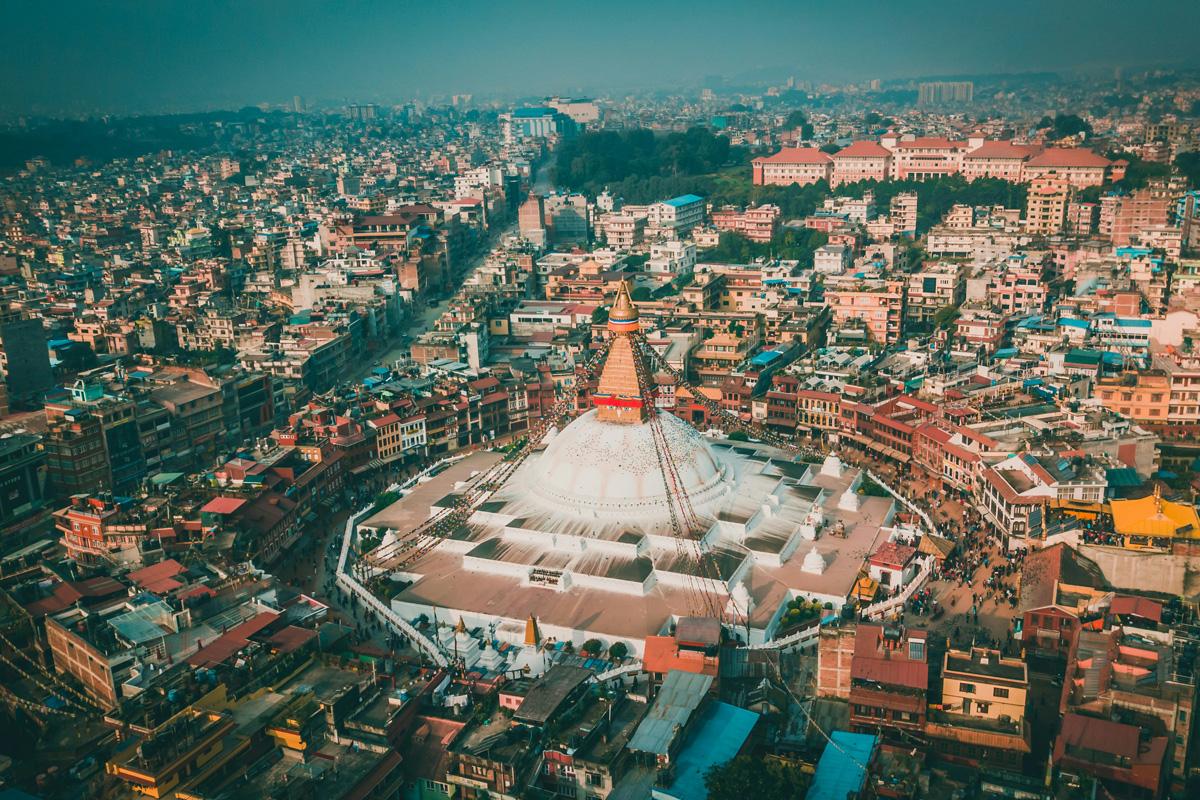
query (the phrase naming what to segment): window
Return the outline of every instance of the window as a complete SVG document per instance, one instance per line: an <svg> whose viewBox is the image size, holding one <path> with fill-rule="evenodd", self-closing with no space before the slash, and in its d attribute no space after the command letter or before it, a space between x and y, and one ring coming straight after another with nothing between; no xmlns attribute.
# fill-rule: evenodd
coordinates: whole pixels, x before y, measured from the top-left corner
<svg viewBox="0 0 1200 800"><path fill-rule="evenodd" d="M974 684L962 682L959 687L961 692L965 694L974 694L976 688Z"/></svg>
<svg viewBox="0 0 1200 800"><path fill-rule="evenodd" d="M1009 689L1005 688L994 688L993 692L993 696L999 698L1009 698Z"/></svg>

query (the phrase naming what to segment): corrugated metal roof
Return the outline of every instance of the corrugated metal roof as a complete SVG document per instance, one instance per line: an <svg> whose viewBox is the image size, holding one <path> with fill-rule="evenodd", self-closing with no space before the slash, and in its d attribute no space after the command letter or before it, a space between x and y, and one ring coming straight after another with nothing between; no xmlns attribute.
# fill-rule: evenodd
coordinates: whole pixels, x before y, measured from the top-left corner
<svg viewBox="0 0 1200 800"><path fill-rule="evenodd" d="M717 701L703 711L685 749L680 752L675 762L674 779L667 789L653 788L652 793L653 800L689 800L706 796L704 777L710 769L731 759L740 752L758 720L758 713Z"/></svg>
<svg viewBox="0 0 1200 800"><path fill-rule="evenodd" d="M823 752L817 766L812 783L806 795L806 800L842 800L861 791L866 779L866 768L872 757L877 741L876 736L835 730L831 735L831 743Z"/></svg>
<svg viewBox="0 0 1200 800"><path fill-rule="evenodd" d="M665 678L653 705L627 745L630 750L665 756L676 735L688 722L709 690L714 680L713 676L671 670Z"/></svg>

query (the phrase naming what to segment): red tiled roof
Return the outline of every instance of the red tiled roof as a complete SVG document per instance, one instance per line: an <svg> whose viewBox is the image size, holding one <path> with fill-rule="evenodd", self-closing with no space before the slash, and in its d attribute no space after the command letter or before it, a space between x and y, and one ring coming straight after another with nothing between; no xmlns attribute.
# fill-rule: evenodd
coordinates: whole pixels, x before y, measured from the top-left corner
<svg viewBox="0 0 1200 800"><path fill-rule="evenodd" d="M866 140L862 140L849 145L833 155L834 160L839 158L856 157L887 157L891 155L891 152L878 143Z"/></svg>
<svg viewBox="0 0 1200 800"><path fill-rule="evenodd" d="M922 690L926 690L928 685L929 664L923 660L909 660L906 646L891 650L881 650L880 643L883 627L875 625L859 625L856 632L854 653L851 664L851 674L852 678ZM910 639L925 640L925 631L911 630L907 633Z"/></svg>
<svg viewBox="0 0 1200 800"><path fill-rule="evenodd" d="M466 723L441 718L421 716L417 718L414 730L407 745L398 748L403 759L412 777L444 781L450 761L449 748L464 728Z"/></svg>
<svg viewBox="0 0 1200 800"><path fill-rule="evenodd" d="M1064 716L1060 735L1069 745L1137 760L1139 751L1140 730L1137 726L1119 723L1108 720L1069 713Z"/></svg>
<svg viewBox="0 0 1200 800"><path fill-rule="evenodd" d="M83 597L103 597L125 591L125 585L108 576L99 576L75 582L70 586Z"/></svg>
<svg viewBox="0 0 1200 800"><path fill-rule="evenodd" d="M680 650L674 637L668 636L652 636L646 638L643 657L643 671L654 673L666 673L673 669L688 673L717 676L717 664L716 659L709 660L699 651Z"/></svg>
<svg viewBox="0 0 1200 800"><path fill-rule="evenodd" d="M896 149L960 149L966 147L966 143L959 141L952 141L942 137L918 137L912 140L896 142Z"/></svg>
<svg viewBox="0 0 1200 800"><path fill-rule="evenodd" d="M916 554L916 548L910 546L898 544L893 541L886 541L869 558L871 563L890 567L903 568Z"/></svg>
<svg viewBox="0 0 1200 800"><path fill-rule="evenodd" d="M161 562L129 572L127 576L130 581L141 588L157 594L168 592L183 585L173 578L184 572L185 568L177 561L173 559L167 559Z"/></svg>
<svg viewBox="0 0 1200 800"><path fill-rule="evenodd" d="M1162 608L1161 604L1147 598L1127 596L1115 596L1112 601L1110 608L1111 613L1119 615L1132 615L1156 622L1160 622L1162 617Z"/></svg>
<svg viewBox="0 0 1200 800"><path fill-rule="evenodd" d="M826 153L816 148L800 147L796 148L784 148L769 157L761 157L754 159L754 163L821 164L826 164L832 161L831 157Z"/></svg>
<svg viewBox="0 0 1200 800"><path fill-rule="evenodd" d="M1052 148L1046 150L1030 159L1027 163L1028 166L1061 167L1107 167L1112 163L1107 159L1085 148Z"/></svg>
<svg viewBox="0 0 1200 800"><path fill-rule="evenodd" d="M1027 158L1037 152L1037 147L1026 145L1017 145L1010 141L988 141L979 147L965 154L965 159L1022 159Z"/></svg>
<svg viewBox="0 0 1200 800"><path fill-rule="evenodd" d="M267 643L283 654L295 651L317 636L317 631L289 625L276 632L266 639Z"/></svg>
<svg viewBox="0 0 1200 800"><path fill-rule="evenodd" d="M246 501L240 498L218 496L212 499L201 508L201 513L212 513L224 515L230 514L238 510Z"/></svg>
<svg viewBox="0 0 1200 800"><path fill-rule="evenodd" d="M188 664L193 667L209 667L221 664L248 644L251 636L265 628L279 616L273 612L262 612L254 617L230 629L208 645L200 649L188 659Z"/></svg>
<svg viewBox="0 0 1200 800"><path fill-rule="evenodd" d="M928 666L927 662L860 657L856 655L851 659L851 678L926 691L928 683Z"/></svg>

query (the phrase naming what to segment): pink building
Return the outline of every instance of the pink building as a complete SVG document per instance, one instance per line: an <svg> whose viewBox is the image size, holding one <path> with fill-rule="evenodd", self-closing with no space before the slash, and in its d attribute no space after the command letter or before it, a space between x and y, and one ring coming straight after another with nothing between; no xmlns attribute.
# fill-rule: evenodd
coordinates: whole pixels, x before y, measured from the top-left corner
<svg viewBox="0 0 1200 800"><path fill-rule="evenodd" d="M729 206L714 210L711 215L712 222L718 230L735 232L755 242L770 242L780 224L781 210L777 206L765 204L756 208L749 208L742 210Z"/></svg>
<svg viewBox="0 0 1200 800"><path fill-rule="evenodd" d="M907 140L898 139L893 135L883 137L881 145L892 152L891 175L894 180L922 180L955 174L961 171L963 158L968 148L967 142L957 142L938 137L923 137Z"/></svg>
<svg viewBox="0 0 1200 800"><path fill-rule="evenodd" d="M955 333L969 348L980 349L989 353L995 352L1003 341L1007 316L987 309L964 309L955 323Z"/></svg>
<svg viewBox="0 0 1200 800"><path fill-rule="evenodd" d="M988 288L988 299L992 306L1009 315L1020 315L1029 313L1040 312L1044 309L1047 293L1042 267L1037 263L1029 263L1024 255L1010 257L993 275Z"/></svg>
<svg viewBox="0 0 1200 800"><path fill-rule="evenodd" d="M832 178L833 160L829 155L816 148L785 148L771 156L757 158L752 161L754 185L809 185L823 180L827 182Z"/></svg>
<svg viewBox="0 0 1200 800"><path fill-rule="evenodd" d="M831 310L834 325L840 328L855 320L861 321L875 342L882 344L892 344L900 339L904 308L905 284L901 281L872 280L839 286L835 289L827 289L825 296L826 303Z"/></svg>
<svg viewBox="0 0 1200 800"><path fill-rule="evenodd" d="M1083 188L1102 185L1113 164L1106 158L1084 148L1050 148L1032 157L1024 164L1022 180L1029 181L1039 177L1054 177L1065 179L1075 188Z"/></svg>
<svg viewBox="0 0 1200 800"><path fill-rule="evenodd" d="M884 181L891 177L893 154L880 144L864 140L855 142L833 155L833 166L831 185L836 187L843 184L866 180Z"/></svg>
<svg viewBox="0 0 1200 800"><path fill-rule="evenodd" d="M1024 164L1039 150L1036 146L1015 144L1010 141L983 141L964 154L962 162L962 173L969 181L981 178L996 178L1012 182L1022 182L1024 178Z"/></svg>

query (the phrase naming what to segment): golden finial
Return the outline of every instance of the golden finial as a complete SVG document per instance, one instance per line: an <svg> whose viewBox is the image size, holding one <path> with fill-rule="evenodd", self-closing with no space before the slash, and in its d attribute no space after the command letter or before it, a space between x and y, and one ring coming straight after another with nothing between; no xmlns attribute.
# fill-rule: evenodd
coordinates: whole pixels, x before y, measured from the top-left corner
<svg viewBox="0 0 1200 800"><path fill-rule="evenodd" d="M608 319L613 322L628 323L638 321L639 313L631 298L626 280L622 279L619 285L615 301Z"/></svg>

